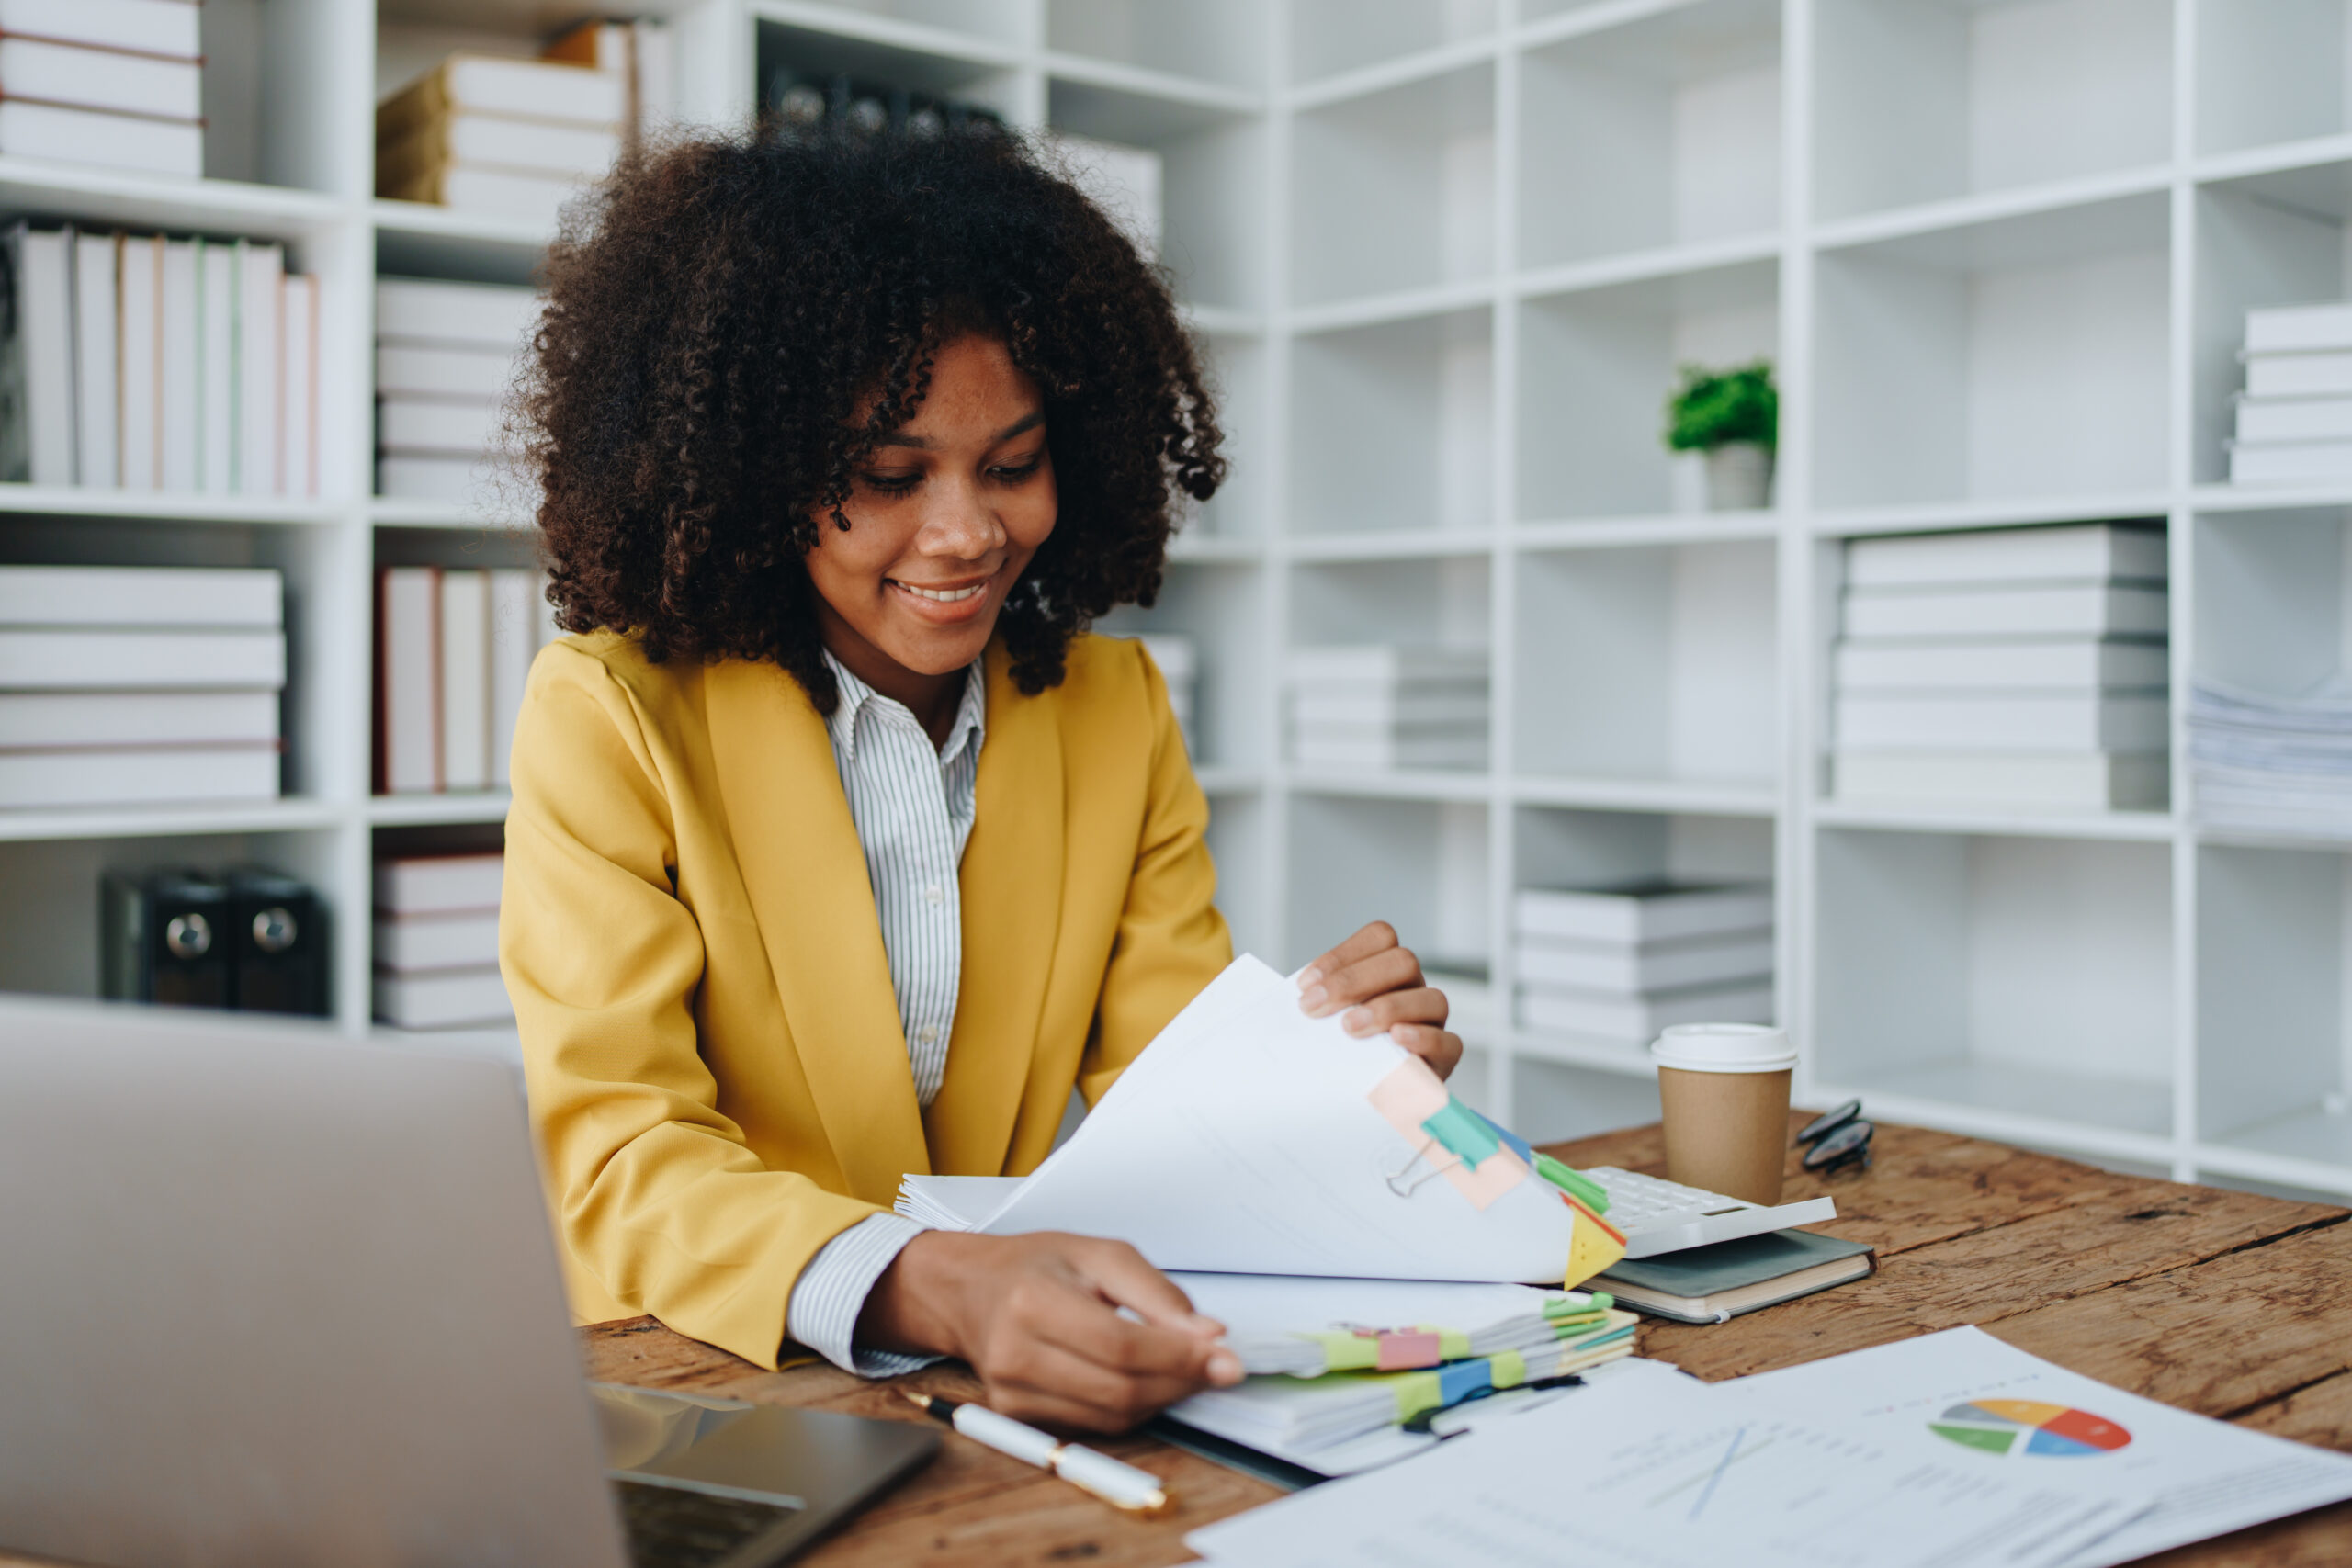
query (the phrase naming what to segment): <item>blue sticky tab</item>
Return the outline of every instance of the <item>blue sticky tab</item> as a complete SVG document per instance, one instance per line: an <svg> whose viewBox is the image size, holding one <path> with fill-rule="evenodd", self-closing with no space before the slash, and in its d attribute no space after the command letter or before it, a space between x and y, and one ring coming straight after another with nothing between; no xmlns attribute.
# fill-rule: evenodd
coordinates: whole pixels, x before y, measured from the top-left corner
<svg viewBox="0 0 2352 1568"><path fill-rule="evenodd" d="M1452 1363L1437 1369L1442 1404L1449 1406L1491 1385L1491 1369L1485 1358L1475 1360Z"/></svg>
<svg viewBox="0 0 2352 1568"><path fill-rule="evenodd" d="M1528 1142L1479 1112L1472 1111L1472 1114L1476 1115L1490 1128L1498 1139L1532 1168L1535 1161L1534 1152Z"/></svg>

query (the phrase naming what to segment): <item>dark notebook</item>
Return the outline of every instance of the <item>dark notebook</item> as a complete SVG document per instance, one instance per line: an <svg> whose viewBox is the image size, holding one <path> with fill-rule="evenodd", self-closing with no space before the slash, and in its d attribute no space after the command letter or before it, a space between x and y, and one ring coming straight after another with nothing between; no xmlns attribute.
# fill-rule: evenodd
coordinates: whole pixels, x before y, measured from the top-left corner
<svg viewBox="0 0 2352 1568"><path fill-rule="evenodd" d="M1617 1263L1588 1287L1611 1292L1621 1305L1682 1322L1716 1322L1864 1277L1875 1270L1874 1250L1867 1245L1795 1230L1786 1230Z"/></svg>

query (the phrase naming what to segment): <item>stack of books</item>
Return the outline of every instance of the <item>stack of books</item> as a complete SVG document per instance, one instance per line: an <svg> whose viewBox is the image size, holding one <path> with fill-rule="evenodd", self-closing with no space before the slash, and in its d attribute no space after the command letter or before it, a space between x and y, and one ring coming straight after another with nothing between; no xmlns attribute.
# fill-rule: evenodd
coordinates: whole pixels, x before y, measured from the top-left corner
<svg viewBox="0 0 2352 1568"><path fill-rule="evenodd" d="M377 110L376 188L379 197L431 203L552 228L563 204L611 168L628 127L630 81L621 73L566 61L539 61L458 53L384 101Z"/></svg>
<svg viewBox="0 0 2352 1568"><path fill-rule="evenodd" d="M376 285L377 378L379 400L378 491L385 497L492 508L519 498L515 469L501 457L504 402L541 309L541 298L527 288L383 277Z"/></svg>
<svg viewBox="0 0 2352 1568"><path fill-rule="evenodd" d="M2334 303L2248 310L2245 340L2245 387L2235 410L2235 438L2230 445L2230 479L2236 484L2267 485L2322 482L2352 477L2352 304Z"/></svg>
<svg viewBox="0 0 2352 1568"><path fill-rule="evenodd" d="M1196 645L1191 637L1170 634L1152 634L1139 637L1163 679L1174 716L1191 750L1198 751L1193 726L1198 682L1198 660Z"/></svg>
<svg viewBox="0 0 2352 1568"><path fill-rule="evenodd" d="M287 676L281 581L276 570L107 567L0 567L0 807L75 807L272 799L280 792L280 694Z"/></svg>
<svg viewBox="0 0 2352 1568"><path fill-rule="evenodd" d="M2197 818L2205 825L2267 832L2352 838L2352 691L2335 677L2300 695L2283 696L2201 680L2193 685L2188 708L2189 763Z"/></svg>
<svg viewBox="0 0 2352 1568"><path fill-rule="evenodd" d="M286 272L283 248L275 243L38 229L21 222L6 231L1 262L14 284L14 302L0 352L0 479L41 484L252 495L317 494L318 298L314 278Z"/></svg>
<svg viewBox="0 0 2352 1568"><path fill-rule="evenodd" d="M539 574L526 570L479 570L419 567L385 569L379 573L376 716L376 792L388 795L479 791L505 786L514 730L532 660L539 648L557 635Z"/></svg>
<svg viewBox="0 0 2352 1568"><path fill-rule="evenodd" d="M2162 807L2168 796L2168 605L2165 532L2157 525L2106 523L1856 539L1847 544L1843 634L1834 661L1835 792L1840 799L1960 802L2054 808Z"/></svg>
<svg viewBox="0 0 2352 1568"><path fill-rule="evenodd" d="M0 11L0 153L196 179L204 174L199 0L9 0Z"/></svg>
<svg viewBox="0 0 2352 1568"><path fill-rule="evenodd" d="M1661 882L1585 889L1521 889L1513 898L1518 1011L1522 1029L1643 1043L1670 1025L1702 1022L1769 1023L1773 1016L1774 931L1773 896L1770 885Z"/></svg>
<svg viewBox="0 0 2352 1568"><path fill-rule="evenodd" d="M378 1021L401 1029L443 1029L482 1026L511 1021L514 1015L498 968L498 914L503 881L503 852L396 858L377 863L373 881L375 972L372 1006Z"/></svg>
<svg viewBox="0 0 2352 1568"><path fill-rule="evenodd" d="M1301 649L1291 653L1287 670L1293 759L1301 768L1342 770L1476 769L1486 765L1488 728L1488 656L1485 648L1436 645L1365 645Z"/></svg>

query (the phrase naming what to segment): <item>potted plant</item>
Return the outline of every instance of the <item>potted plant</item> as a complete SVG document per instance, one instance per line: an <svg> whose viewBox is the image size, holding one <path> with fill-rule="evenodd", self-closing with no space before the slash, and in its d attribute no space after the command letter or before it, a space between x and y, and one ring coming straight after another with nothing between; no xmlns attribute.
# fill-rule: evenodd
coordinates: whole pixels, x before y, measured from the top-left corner
<svg viewBox="0 0 2352 1568"><path fill-rule="evenodd" d="M1769 503L1777 434L1777 395L1769 359L1719 371L1688 364L1680 368L1680 383L1668 400L1666 442L1670 450L1701 452L1705 456L1708 508L1714 511L1760 509Z"/></svg>

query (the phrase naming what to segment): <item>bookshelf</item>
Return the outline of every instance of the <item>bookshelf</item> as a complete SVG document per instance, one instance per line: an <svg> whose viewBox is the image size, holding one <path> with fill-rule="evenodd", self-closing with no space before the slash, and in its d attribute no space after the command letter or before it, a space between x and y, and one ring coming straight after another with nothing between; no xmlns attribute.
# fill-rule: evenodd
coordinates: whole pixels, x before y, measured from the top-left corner
<svg viewBox="0 0 2352 1568"><path fill-rule="evenodd" d="M1804 1043L1804 1094L1863 1093L1875 1111L2177 1176L2352 1194L2352 846L2201 829L2190 818L2177 717L2173 810L2086 815L1847 806L1825 796L1826 664L1843 539L1860 534L2123 518L2162 521L2171 540L2175 695L2195 672L2284 689L2343 666L2352 618L2352 487L2246 492L2220 482L2243 310L2352 288L2352 91L2343 68L2352 8L2327 0L647 0L675 29L682 104L702 119L739 118L776 68L847 69L986 101L1014 121L1157 148L1166 160L1164 256L1213 361L1233 439L1235 481L1181 537L1161 606L1109 626L1186 631L1203 656L1197 737L1226 906L1243 944L1290 964L1377 914L1433 959L1488 965L1497 1000L1463 1073L1465 1091L1534 1136L1566 1136L1656 1113L1639 1051L1511 1028L1509 898L1517 886L1675 873L1778 881L1781 1015ZM528 552L508 521L368 495L373 274L526 281L547 236L506 221L371 199L373 92L456 46L523 52L570 11L524 0L209 0L208 96L251 106L199 184L0 160L0 209L14 214L280 240L323 285L323 494L296 502L0 489L0 560L275 564L288 572L294 658L287 799L247 808L0 814L0 882L25 890L0 918L0 987L94 991L96 874L107 865L263 858L317 882L336 914L334 989L343 1027L368 1030L368 867L378 851L495 843L500 796L369 797L370 576L379 564L503 565ZM1283 649L1316 642L1473 636L1490 647L1493 733L1485 770L1331 776L1287 763L1278 686ZM1659 406L1678 361L1777 361L1783 442L1771 510L1703 513L1695 468L1659 450Z"/></svg>

